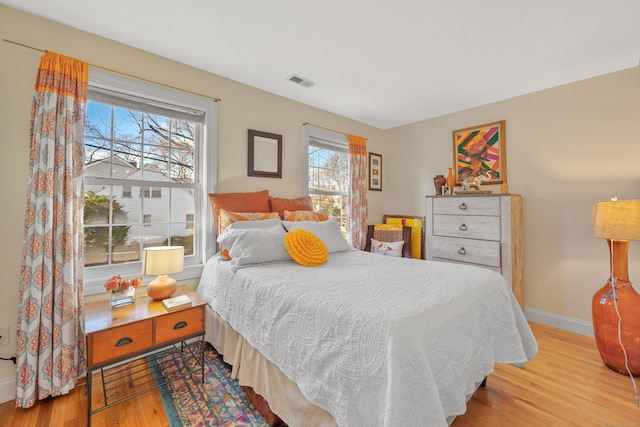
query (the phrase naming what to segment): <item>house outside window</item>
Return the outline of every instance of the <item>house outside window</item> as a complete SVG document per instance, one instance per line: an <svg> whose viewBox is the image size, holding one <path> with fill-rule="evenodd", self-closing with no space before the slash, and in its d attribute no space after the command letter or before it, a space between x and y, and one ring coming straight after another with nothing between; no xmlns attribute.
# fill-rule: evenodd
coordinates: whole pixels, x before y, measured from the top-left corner
<svg viewBox="0 0 640 427"><path fill-rule="evenodd" d="M159 187L142 187L141 190L141 197L148 198L162 198L162 189Z"/></svg>
<svg viewBox="0 0 640 427"><path fill-rule="evenodd" d="M306 191L311 197L315 210L322 210L331 218L335 218L340 225L344 235L348 236L349 225L348 220L349 176L349 165L348 142L346 135L340 134L307 126L305 128L306 163L304 180L306 185Z"/></svg>
<svg viewBox="0 0 640 427"><path fill-rule="evenodd" d="M84 217L85 249L85 288L88 294L104 290L97 287L114 274L140 276L142 254L145 247L174 245L185 246L185 270L193 273L185 277L197 277L205 260L214 253L215 242L207 241L206 237L213 228L207 194L214 191L215 183L210 167L215 166L215 102L140 82L92 71L84 134L85 148L85 188Z"/></svg>

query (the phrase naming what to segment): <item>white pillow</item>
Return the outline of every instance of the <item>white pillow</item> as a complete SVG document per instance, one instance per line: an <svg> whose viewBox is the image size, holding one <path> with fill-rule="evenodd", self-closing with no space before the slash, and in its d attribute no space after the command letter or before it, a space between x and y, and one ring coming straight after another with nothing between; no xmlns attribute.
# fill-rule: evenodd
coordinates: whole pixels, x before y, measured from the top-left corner
<svg viewBox="0 0 640 427"><path fill-rule="evenodd" d="M379 241L372 238L371 241L371 247L370 252L382 255L393 256L398 257L402 257L402 252L404 244L404 241L393 242L389 242Z"/></svg>
<svg viewBox="0 0 640 427"><path fill-rule="evenodd" d="M332 218L325 221L301 221L297 222L289 221L282 221L282 223L288 231L292 231L296 229L301 228L311 232L323 241L329 253L352 249L342 234L339 224Z"/></svg>
<svg viewBox="0 0 640 427"><path fill-rule="evenodd" d="M284 245L284 237L286 233L285 229L279 224L279 219L277 227L257 228L228 228L218 237L218 241L223 247L228 248L231 268L235 271L242 266L253 264L277 261L287 261L291 259Z"/></svg>
<svg viewBox="0 0 640 427"><path fill-rule="evenodd" d="M225 231L231 229L249 229L262 228L260 229L269 228L283 228L280 219L267 219L265 220L257 220L237 221L228 225L225 229Z"/></svg>

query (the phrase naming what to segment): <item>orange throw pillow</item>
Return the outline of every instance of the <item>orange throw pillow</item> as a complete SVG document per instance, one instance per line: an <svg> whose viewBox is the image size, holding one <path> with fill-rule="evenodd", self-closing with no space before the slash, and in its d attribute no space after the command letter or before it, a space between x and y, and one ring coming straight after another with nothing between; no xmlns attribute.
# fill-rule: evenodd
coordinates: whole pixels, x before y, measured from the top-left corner
<svg viewBox="0 0 640 427"><path fill-rule="evenodd" d="M265 190L257 192L227 193L212 193L208 195L212 206L215 227L217 231L219 226L218 213L220 209L224 209L230 212L270 212L269 201L269 190Z"/></svg>
<svg viewBox="0 0 640 427"><path fill-rule="evenodd" d="M279 213L281 219L284 219L284 210L293 211L297 211L301 210L308 211L313 211L313 206L312 201L310 196L306 196L298 198L293 199L285 198L278 198L269 196L270 211Z"/></svg>

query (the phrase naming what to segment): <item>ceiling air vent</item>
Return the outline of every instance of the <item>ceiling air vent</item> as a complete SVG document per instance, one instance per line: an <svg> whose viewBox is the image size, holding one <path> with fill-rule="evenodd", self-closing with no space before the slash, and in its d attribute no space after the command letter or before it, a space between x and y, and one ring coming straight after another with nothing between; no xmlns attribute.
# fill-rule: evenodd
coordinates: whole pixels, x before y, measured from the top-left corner
<svg viewBox="0 0 640 427"><path fill-rule="evenodd" d="M315 85L315 82L312 81L308 79L294 74L295 75L291 75L288 79L289 80L304 87L309 88Z"/></svg>

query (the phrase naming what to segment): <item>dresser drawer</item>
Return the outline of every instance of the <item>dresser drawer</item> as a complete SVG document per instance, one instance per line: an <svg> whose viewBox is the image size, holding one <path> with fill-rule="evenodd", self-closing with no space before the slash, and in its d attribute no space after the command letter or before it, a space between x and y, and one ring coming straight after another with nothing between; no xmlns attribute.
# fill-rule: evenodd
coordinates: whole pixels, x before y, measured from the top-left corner
<svg viewBox="0 0 640 427"><path fill-rule="evenodd" d="M433 258L434 261L446 262L465 265L469 265L469 263L465 262L441 258ZM473 264L473 265L478 267L488 269L497 272L498 274L502 274L501 268L497 267L489 266L481 264Z"/></svg>
<svg viewBox="0 0 640 427"><path fill-rule="evenodd" d="M153 323L152 319L146 320L93 333L91 337L90 347L89 364L91 366L131 354L143 351L152 346L153 330Z"/></svg>
<svg viewBox="0 0 640 427"><path fill-rule="evenodd" d="M433 215L433 234L437 236L441 236L467 238L485 240L500 241L500 218L495 216L480 216L458 215Z"/></svg>
<svg viewBox="0 0 640 427"><path fill-rule="evenodd" d="M481 215L500 216L500 197L443 197L433 199L433 213L436 215Z"/></svg>
<svg viewBox="0 0 640 427"><path fill-rule="evenodd" d="M200 332L204 330L204 325L203 310L201 306L189 309L181 310L173 313L158 317L156 320L156 335L155 344L160 344L182 338Z"/></svg>
<svg viewBox="0 0 640 427"><path fill-rule="evenodd" d="M467 263L480 264L495 267L500 267L500 242L469 239L447 237L433 236L433 257L447 259Z"/></svg>

